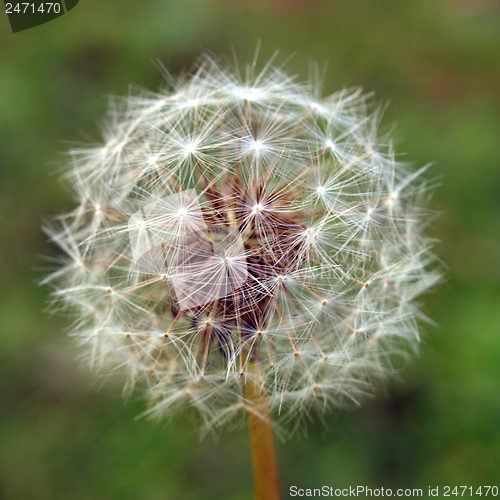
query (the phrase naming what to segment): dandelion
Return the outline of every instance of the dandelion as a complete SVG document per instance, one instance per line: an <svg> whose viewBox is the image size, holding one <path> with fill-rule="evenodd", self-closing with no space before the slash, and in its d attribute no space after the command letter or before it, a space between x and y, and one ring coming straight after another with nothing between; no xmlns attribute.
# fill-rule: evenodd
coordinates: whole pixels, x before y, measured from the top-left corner
<svg viewBox="0 0 500 500"><path fill-rule="evenodd" d="M438 281L430 239L423 234L430 217L424 207L429 186L421 176L426 169L415 170L396 160L391 143L377 133L379 116L359 89L344 90L323 99L313 84L301 84L270 63L259 72L252 63L242 75L222 68L217 62L205 56L188 77L172 80L168 89L155 93L142 91L113 102L102 144L74 149L67 175L76 193L78 206L46 229L65 254L63 263L46 281L54 286L54 305L74 313L73 333L86 348L91 366L123 372L129 388L138 384L146 391L150 404L147 414L162 418L189 407L199 413L202 429L212 429L249 415L257 498L277 498L279 494L270 418L273 414L282 425L295 429L308 414L358 402L392 371L394 358L415 349L419 340L417 298Z"/></svg>

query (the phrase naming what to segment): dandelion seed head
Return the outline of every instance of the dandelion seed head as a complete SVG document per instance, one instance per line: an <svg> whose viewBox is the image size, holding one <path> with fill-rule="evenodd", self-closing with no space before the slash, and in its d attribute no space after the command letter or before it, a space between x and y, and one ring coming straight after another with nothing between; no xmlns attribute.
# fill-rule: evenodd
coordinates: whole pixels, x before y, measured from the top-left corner
<svg viewBox="0 0 500 500"><path fill-rule="evenodd" d="M175 80L171 87L155 93L142 92L112 103L102 145L72 149L67 176L76 191L76 208L46 230L65 253L60 266L45 280L54 287L54 308L71 310L76 316L72 332L86 348L91 365L106 370L120 370L127 378L127 387L142 386L151 402L148 413L161 418L187 407L197 410L206 429L221 426L244 415L248 405L241 382L256 375L248 365L259 363L272 409L293 426L311 411L356 404L393 370L390 360L416 349L420 336L418 298L439 281L430 239L424 234L431 218L423 205L428 191L423 172L396 160L390 141L376 134L380 116L358 89L342 91L322 99L313 84L303 84L269 63L259 72L254 64L234 72L205 56L188 77Z"/></svg>

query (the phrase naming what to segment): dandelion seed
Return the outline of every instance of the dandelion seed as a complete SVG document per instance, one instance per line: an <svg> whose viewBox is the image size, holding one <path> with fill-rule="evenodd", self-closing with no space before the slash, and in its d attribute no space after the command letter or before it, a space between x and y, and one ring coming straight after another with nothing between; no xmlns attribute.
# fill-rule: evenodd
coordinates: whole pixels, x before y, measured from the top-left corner
<svg viewBox="0 0 500 500"><path fill-rule="evenodd" d="M316 190L317 194L321 197L326 193L326 187L321 185L319 186L317 186Z"/></svg>
<svg viewBox="0 0 500 500"><path fill-rule="evenodd" d="M327 139L325 142L325 148L330 150L333 151L337 148L336 147L334 143L331 139Z"/></svg>
<svg viewBox="0 0 500 500"><path fill-rule="evenodd" d="M252 209L252 214L257 214L263 211L264 210L264 206L263 204L259 202L260 203L255 204Z"/></svg>

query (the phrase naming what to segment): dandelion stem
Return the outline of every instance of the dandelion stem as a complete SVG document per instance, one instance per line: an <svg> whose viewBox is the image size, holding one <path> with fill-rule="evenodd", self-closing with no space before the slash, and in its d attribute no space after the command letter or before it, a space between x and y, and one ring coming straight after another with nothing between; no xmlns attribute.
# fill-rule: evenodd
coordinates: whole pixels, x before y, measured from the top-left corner
<svg viewBox="0 0 500 500"><path fill-rule="evenodd" d="M279 500L281 496L280 492L278 470L270 412L269 399L262 381L263 373L259 363L251 360L248 364L248 370L245 385L245 395L251 405L248 411L249 432L255 492L256 500Z"/></svg>

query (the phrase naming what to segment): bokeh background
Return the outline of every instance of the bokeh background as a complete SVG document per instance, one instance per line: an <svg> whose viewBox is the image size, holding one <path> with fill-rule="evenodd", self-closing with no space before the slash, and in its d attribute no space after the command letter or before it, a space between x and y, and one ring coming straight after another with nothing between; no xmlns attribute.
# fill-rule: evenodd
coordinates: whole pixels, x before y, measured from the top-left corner
<svg viewBox="0 0 500 500"><path fill-rule="evenodd" d="M500 483L500 167L499 163L500 113L500 4L493 0L265 0L181 0L82 0L76 8L55 21L21 33L11 34L6 15L0 16L0 499L142 499L251 499L252 479L245 428L200 440L190 421L181 417L163 426L135 418L144 408L138 397L124 403L118 383L99 384L77 360L78 350L65 333L66 321L44 313L48 291L36 284L45 271L42 256L54 252L40 229L42 217L69 209L74 202L56 175L69 141L97 138L108 94L127 94L129 83L155 89L163 82L155 61L159 60L173 73L189 67L203 49L223 56L235 51L242 62L253 56L260 40L262 62L278 48L284 58L293 55L286 68L304 80L311 61L325 68L324 93L355 84L376 92L376 99L390 103L383 124L396 126L397 149L418 165L435 162L429 174L440 179L432 206L443 213L431 230L441 241L437 249L447 266L445 283L426 302L425 311L438 323L425 334L421 355L381 394L358 410L331 412L324 423L312 421L307 434L277 445L285 499L290 485L307 487L363 485L408 488L459 484L474 485Z"/></svg>

